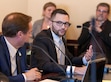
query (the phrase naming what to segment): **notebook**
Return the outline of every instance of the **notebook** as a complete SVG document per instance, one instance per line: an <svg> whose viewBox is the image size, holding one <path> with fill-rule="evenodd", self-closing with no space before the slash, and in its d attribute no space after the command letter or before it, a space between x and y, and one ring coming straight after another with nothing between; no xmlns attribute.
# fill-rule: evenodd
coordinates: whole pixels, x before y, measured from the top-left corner
<svg viewBox="0 0 111 82"><path fill-rule="evenodd" d="M87 67L85 73L82 77L82 78L81 80L79 76L79 80L77 77L77 82L102 82L104 71L105 64L106 60L105 58L98 58L100 59L96 59L88 62Z"/></svg>

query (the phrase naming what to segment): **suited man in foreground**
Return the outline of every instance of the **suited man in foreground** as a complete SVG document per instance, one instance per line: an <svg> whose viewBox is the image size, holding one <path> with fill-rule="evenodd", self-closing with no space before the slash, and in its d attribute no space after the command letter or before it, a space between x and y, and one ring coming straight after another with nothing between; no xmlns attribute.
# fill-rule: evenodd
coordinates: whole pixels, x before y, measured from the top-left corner
<svg viewBox="0 0 111 82"><path fill-rule="evenodd" d="M67 62L67 60L63 54L64 53L68 56L73 65L73 70L72 68L73 73L84 74L85 70L85 67L74 67L76 66L85 64L91 59L92 55L92 46L90 46L86 53L84 57L76 57L78 58L72 57L74 56L70 53L69 52L66 46L65 39L63 37L65 34L67 30L70 25L69 20L69 16L67 12L65 10L61 9L58 9L54 10L51 16L50 23L50 28L48 30L44 30L39 33L35 38L33 42L33 45L41 47L41 48L47 52L50 56L51 57L57 62L60 67L59 67L40 49L36 47L32 47L31 62L31 67L39 67L37 68L42 69L45 74L48 73L54 72L58 73L62 73L64 71L68 71L66 72L70 71L70 65L68 60ZM63 53L62 54L58 47L56 46L62 47L57 44L59 44L59 40L63 40L62 41L61 45L62 43L64 47L64 49L61 49ZM63 70L62 71L60 68L61 66ZM62 60L64 61L61 61Z"/></svg>
<svg viewBox="0 0 111 82"><path fill-rule="evenodd" d="M38 71L38 69L37 68L33 68L29 70L26 63L26 49L24 43L28 41L31 36L32 27L31 20L32 18L31 17L21 13L15 12L13 13L11 13L6 16L3 21L2 26L2 31L3 35L0 36L0 72L1 72L7 76L9 80L9 82L23 82L38 80L41 78L41 73L36 71ZM19 55L16 57L17 50ZM19 57L19 62L18 60Z"/></svg>

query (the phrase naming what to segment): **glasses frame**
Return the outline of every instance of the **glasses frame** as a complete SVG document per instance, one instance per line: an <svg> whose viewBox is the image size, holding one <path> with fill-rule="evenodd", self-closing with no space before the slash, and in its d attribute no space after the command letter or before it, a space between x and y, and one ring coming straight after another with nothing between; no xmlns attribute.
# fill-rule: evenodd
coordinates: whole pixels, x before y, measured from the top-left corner
<svg viewBox="0 0 111 82"><path fill-rule="evenodd" d="M108 11L102 10L97 9L96 11L98 12L105 13L105 14L109 12Z"/></svg>
<svg viewBox="0 0 111 82"><path fill-rule="evenodd" d="M51 21L54 22L58 25L56 26L63 26L63 23L65 27L70 27L71 23L67 22L57 21Z"/></svg>

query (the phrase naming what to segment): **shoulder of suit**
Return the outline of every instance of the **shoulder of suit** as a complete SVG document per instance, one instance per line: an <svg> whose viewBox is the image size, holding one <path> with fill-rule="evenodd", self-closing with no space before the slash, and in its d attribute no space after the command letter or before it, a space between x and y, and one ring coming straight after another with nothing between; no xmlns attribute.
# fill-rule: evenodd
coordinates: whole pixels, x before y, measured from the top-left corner
<svg viewBox="0 0 111 82"><path fill-rule="evenodd" d="M81 26L84 26L88 28L90 25L90 21L88 21L82 24L84 25Z"/></svg>

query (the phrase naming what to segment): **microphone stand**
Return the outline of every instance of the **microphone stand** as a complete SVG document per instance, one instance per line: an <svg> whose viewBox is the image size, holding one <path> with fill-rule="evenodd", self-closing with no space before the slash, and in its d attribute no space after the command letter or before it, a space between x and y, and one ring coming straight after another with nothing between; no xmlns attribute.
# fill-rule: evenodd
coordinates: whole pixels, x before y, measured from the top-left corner
<svg viewBox="0 0 111 82"><path fill-rule="evenodd" d="M62 80L61 82L74 82L74 79L72 77L73 73L72 75L72 64L70 60L66 54L65 56L65 53L54 43L52 39L46 37L42 37L39 39L48 39L60 50L67 59L69 62L71 66L70 67L70 79L68 76L67 79ZM66 75L67 77L67 72Z"/></svg>
<svg viewBox="0 0 111 82"><path fill-rule="evenodd" d="M101 47L95 37L93 33L91 31L90 33L91 35L94 40L99 48L102 54L104 55L103 49Z"/></svg>
<svg viewBox="0 0 111 82"><path fill-rule="evenodd" d="M93 16L91 20L92 30L90 31L89 32L97 45L100 50L102 55L104 55L104 54L103 50L98 42L95 37L92 31L95 30L96 22L96 20ZM94 63L92 63L91 68L94 68L92 69L91 70L91 74L92 72L91 77L91 82L96 82L97 81L96 74L96 64ZM96 57L96 53L94 54L93 52L93 61Z"/></svg>
<svg viewBox="0 0 111 82"><path fill-rule="evenodd" d="M31 46L39 49L43 51L54 63L62 70L64 74L66 74L63 68L57 64L57 63L47 52L40 47L35 45L30 44Z"/></svg>

